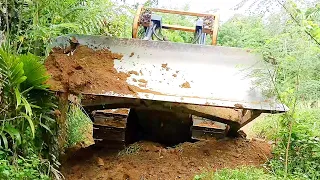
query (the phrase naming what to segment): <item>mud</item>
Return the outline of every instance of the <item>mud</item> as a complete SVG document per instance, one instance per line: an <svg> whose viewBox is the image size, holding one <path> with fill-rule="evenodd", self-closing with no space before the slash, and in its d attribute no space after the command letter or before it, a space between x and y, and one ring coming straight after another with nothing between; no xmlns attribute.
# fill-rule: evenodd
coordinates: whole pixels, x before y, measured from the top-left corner
<svg viewBox="0 0 320 180"><path fill-rule="evenodd" d="M108 113L117 114L127 115L128 114L130 110L126 108L120 108L116 109L112 109L98 110L96 112Z"/></svg>
<svg viewBox="0 0 320 180"><path fill-rule="evenodd" d="M144 79L139 79L138 81L142 83L146 83L148 82Z"/></svg>
<svg viewBox="0 0 320 180"><path fill-rule="evenodd" d="M141 83L137 84L140 86L138 87L144 87L145 89L146 85L147 84Z"/></svg>
<svg viewBox="0 0 320 180"><path fill-rule="evenodd" d="M171 70L170 69L168 66L167 62L166 64L162 64L161 67L167 71Z"/></svg>
<svg viewBox="0 0 320 180"><path fill-rule="evenodd" d="M185 82L179 86L182 88L191 88L190 83L186 81L187 82Z"/></svg>
<svg viewBox="0 0 320 180"><path fill-rule="evenodd" d="M161 67L163 68L167 68L168 64L166 63L167 64L162 64Z"/></svg>
<svg viewBox="0 0 320 180"><path fill-rule="evenodd" d="M95 125L106 126L120 128L125 128L126 126L126 122L124 121L117 120L109 121L108 121L101 119L97 120L96 119L94 123Z"/></svg>
<svg viewBox="0 0 320 180"><path fill-rule="evenodd" d="M142 89L138 87L130 85L129 86L130 90L133 92L149 93L151 93L157 95L163 95L165 94L155 91L154 91L147 89ZM146 87L146 84L140 84L144 87Z"/></svg>
<svg viewBox="0 0 320 180"><path fill-rule="evenodd" d="M197 126L203 127L207 127L211 128L220 129L221 127L217 125L213 122L209 121L211 122L203 122L196 125Z"/></svg>
<svg viewBox="0 0 320 180"><path fill-rule="evenodd" d="M185 143L178 145L174 148L164 147L159 144L150 142L139 142L132 145L128 148L120 153L116 151L108 151L105 149L98 149L91 147L76 152L67 163L62 166L62 172L67 180L90 179L122 180L126 179L135 180L151 180L155 179L172 180L177 179L190 180L196 175L206 170L213 171L224 168L234 168L242 166L254 166L258 167L271 157L271 147L268 143L259 141L251 141L244 139L225 139L218 141L214 140L208 141L201 141L194 143Z"/></svg>
<svg viewBox="0 0 320 180"><path fill-rule="evenodd" d="M139 73L136 71L130 71L127 73L137 75L138 77Z"/></svg>
<svg viewBox="0 0 320 180"><path fill-rule="evenodd" d="M103 93L112 91L113 93L135 95L139 92L152 93L158 93L153 91L129 85L126 81L130 74L140 75L135 71L129 71L128 73L122 72L118 72L114 67L114 60L119 60L123 57L121 54L113 53L107 49L96 50L80 45L71 56L64 53L64 49L58 48L54 48L45 61L45 65L51 78L46 83L50 85L50 89L56 91L66 91L77 94L78 93Z"/></svg>

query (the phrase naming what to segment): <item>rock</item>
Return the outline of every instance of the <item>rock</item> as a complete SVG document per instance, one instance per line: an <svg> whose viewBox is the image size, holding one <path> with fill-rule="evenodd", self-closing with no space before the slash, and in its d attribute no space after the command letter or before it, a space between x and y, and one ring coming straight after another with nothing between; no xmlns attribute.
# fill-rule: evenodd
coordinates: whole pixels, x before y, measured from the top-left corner
<svg viewBox="0 0 320 180"><path fill-rule="evenodd" d="M167 153L168 150L165 148L164 147L161 151L164 153Z"/></svg>
<svg viewBox="0 0 320 180"><path fill-rule="evenodd" d="M78 172L80 168L80 165L76 164L78 165L76 165L71 168L72 170L70 171L74 172Z"/></svg>
<svg viewBox="0 0 320 180"><path fill-rule="evenodd" d="M236 158L239 158L240 156L240 154L234 154L232 155Z"/></svg>
<svg viewBox="0 0 320 180"><path fill-rule="evenodd" d="M247 135L246 134L243 130L239 130L237 133L237 137L241 138L246 139Z"/></svg>
<svg viewBox="0 0 320 180"><path fill-rule="evenodd" d="M130 180L130 176L128 174L124 174L123 176L123 180Z"/></svg>
<svg viewBox="0 0 320 180"><path fill-rule="evenodd" d="M265 142L265 140L260 138L252 138L252 141L263 142Z"/></svg>
<svg viewBox="0 0 320 180"><path fill-rule="evenodd" d="M209 149L204 149L203 152L205 156L210 156L211 154Z"/></svg>
<svg viewBox="0 0 320 180"><path fill-rule="evenodd" d="M104 166L104 162L102 158L98 157L97 157L96 161L97 165L101 167L102 166Z"/></svg>

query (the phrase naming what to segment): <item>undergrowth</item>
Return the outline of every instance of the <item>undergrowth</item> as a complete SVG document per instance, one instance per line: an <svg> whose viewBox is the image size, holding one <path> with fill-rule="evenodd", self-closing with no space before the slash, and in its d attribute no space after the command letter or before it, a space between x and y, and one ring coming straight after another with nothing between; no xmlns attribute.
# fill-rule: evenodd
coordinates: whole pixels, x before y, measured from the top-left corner
<svg viewBox="0 0 320 180"><path fill-rule="evenodd" d="M0 179L17 179L32 180L37 179L46 180L50 179L50 168L47 163L49 162L40 159L34 154L24 158L20 156L15 159L13 165L9 160L5 158L0 160ZM46 172L48 173L43 173Z"/></svg>
<svg viewBox="0 0 320 180"><path fill-rule="evenodd" d="M315 109L302 109L296 112L296 122L294 128L294 132L297 132L296 131L300 134L307 134L313 136L320 136L320 130L319 132L320 126L320 109L313 108ZM251 129L250 129L256 137L275 141L279 140L279 135L282 131L281 126L281 115L268 115L262 120L255 122Z"/></svg>
<svg viewBox="0 0 320 180"><path fill-rule="evenodd" d="M79 144L85 145L90 143L88 137L88 136L92 136L92 127L92 122L88 116L81 110L81 106L73 104L71 104L67 115L67 141L66 148L71 147L76 145Z"/></svg>
<svg viewBox="0 0 320 180"><path fill-rule="evenodd" d="M241 167L243 168L231 169L224 169L214 172L210 171L206 171L199 175L194 176L194 180L256 180L260 179L258 180L270 179L268 180L276 179L276 178L266 173L261 169L252 167Z"/></svg>
<svg viewBox="0 0 320 180"><path fill-rule="evenodd" d="M135 143L133 144L132 144L119 152L118 155L119 156L130 155L135 154L139 152L141 148L139 144Z"/></svg>

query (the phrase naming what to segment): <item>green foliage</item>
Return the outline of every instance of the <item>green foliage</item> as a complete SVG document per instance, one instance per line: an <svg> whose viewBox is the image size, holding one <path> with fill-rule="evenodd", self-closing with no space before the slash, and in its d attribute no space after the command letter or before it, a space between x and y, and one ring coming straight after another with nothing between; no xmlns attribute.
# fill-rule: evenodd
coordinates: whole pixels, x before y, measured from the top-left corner
<svg viewBox="0 0 320 180"><path fill-rule="evenodd" d="M289 151L289 158L288 173L304 179L319 179L320 159L320 140L319 138L320 134L319 130L320 126L320 109L303 109L297 111L294 115L294 125L293 123ZM286 117L282 114L277 116L267 116L265 120L255 124L252 130L260 137L273 140L277 143L277 145L274 151L274 158L268 163L272 173L284 176L286 175L284 171L285 157L289 133L285 124L288 123Z"/></svg>
<svg viewBox="0 0 320 180"><path fill-rule="evenodd" d="M185 16L178 15L172 14L159 13L162 17L162 19L165 24L178 25L184 26L193 27L195 26L196 18ZM188 43L192 43L194 40L194 33L187 32L183 31L167 30L163 30L162 34L170 41L175 42ZM183 9L187 11L188 10L188 6L186 6Z"/></svg>
<svg viewBox="0 0 320 180"><path fill-rule="evenodd" d="M21 144L20 136L13 136L10 129L14 129L14 123L24 122L24 119L28 121L30 125L29 127L34 131L34 126L32 120L30 122L30 118L32 115L32 111L29 102L27 102L26 97L24 93L20 91L20 84L28 78L24 74L23 63L19 61L18 57L17 57L2 50L0 50L0 62L2 82L2 101L3 101L2 105L4 110L1 114L1 119L4 119L0 122L4 128L1 132L2 140L4 144L3 148L8 149L8 143L7 136L10 135L11 139L16 146ZM19 130L22 130L23 127L20 126ZM17 129L14 130L17 132Z"/></svg>
<svg viewBox="0 0 320 180"><path fill-rule="evenodd" d="M23 89L27 89L29 87L33 87L33 89L38 89L43 90L47 88L48 86L43 83L48 79L48 76L46 74L46 69L41 63L40 64L41 60L40 58L29 53L22 55L19 56L20 60L23 65L23 67L24 73L27 78L21 85L22 90Z"/></svg>
<svg viewBox="0 0 320 180"><path fill-rule="evenodd" d="M246 48L250 48L254 49L262 47L266 42L268 37L268 32L263 23L261 18L259 17L252 17L239 16L235 17L225 24L219 29L218 38L218 45L236 47Z"/></svg>
<svg viewBox="0 0 320 180"><path fill-rule="evenodd" d="M304 28L305 32L311 37L313 41L320 45L320 29L319 25L320 21L320 4L319 2L312 7L310 7L305 10L301 10L294 1L290 1L285 5L283 5L284 7L294 20L297 23Z"/></svg>
<svg viewBox="0 0 320 180"><path fill-rule="evenodd" d="M296 94L300 101L314 101L320 97L319 85L320 79L319 75L320 65L320 46L315 43L305 31L305 26L300 26L289 16L281 13L271 15L264 23L259 16L248 17L246 16L239 16L235 17L223 25L219 31L218 44L224 46L229 46L245 48L250 48L263 54L265 61L273 65L276 71L276 79L275 84L279 93L280 92L283 94L275 94L278 96L287 96L285 97L280 97L284 100L291 95ZM297 83L297 75L299 75L299 83L297 88L295 88ZM266 78L271 79L269 74L265 74Z"/></svg>
<svg viewBox="0 0 320 180"><path fill-rule="evenodd" d="M319 75L320 65L320 47L314 39L317 38L312 29L307 29L308 25L304 22L320 23L318 18L319 12L318 6L305 9L299 9L294 3L285 5L287 11L272 15L267 19L263 19L257 16L249 17L243 16L241 17L237 16L225 24L220 28L218 40L220 45L254 49L256 51L263 54L264 60L272 65L275 70L275 74L266 73L258 77L264 81L274 79L275 90L271 93L279 97L282 102L289 106L291 111L282 115L272 116L267 116L264 121L258 122L253 129L259 137L269 139L275 140L276 146L274 153L274 158L270 161L269 166L272 173L282 177L286 177L290 176L303 179L319 179L319 170L320 166L319 151L319 125L320 121L319 114L319 109L310 109L310 107L317 108L317 103L320 97L319 85L320 79Z"/></svg>
<svg viewBox="0 0 320 180"><path fill-rule="evenodd" d="M21 55L17 55L9 52L8 49L0 49L0 79L1 83L0 92L0 105L1 109L0 114L0 152L7 155L0 165L8 166L1 175L4 177L9 172L8 178L14 179L19 178L24 176L32 178L42 175L36 168L39 164L34 157L29 157L30 154L34 154L35 151L42 151L45 157L49 159L49 151L51 146L52 137L47 136L55 126L55 120L52 119L50 113L56 106L52 101L54 99L52 94L48 92L44 83L48 77L44 67L38 57L31 54Z"/></svg>
<svg viewBox="0 0 320 180"><path fill-rule="evenodd" d="M130 145L129 146L122 150L118 153L118 156L131 155L139 153L139 152L141 148L139 144L135 143Z"/></svg>
<svg viewBox="0 0 320 180"><path fill-rule="evenodd" d="M91 0L87 1L79 0L70 0L64 1L54 0L24 1L14 0L9 2L8 7L10 10L8 16L11 17L15 16L9 19L11 39L15 48L22 53L30 52L37 55L45 55L47 47L52 39L59 35L72 33L101 35L129 37L130 29L126 24L131 24L132 18L132 9L126 5L118 6L116 3L109 0ZM1 22L5 22L5 14L1 14ZM5 8L4 4L0 4L1 7ZM4 23L4 28L0 30L6 30Z"/></svg>
<svg viewBox="0 0 320 180"><path fill-rule="evenodd" d="M16 0L5 1L0 3L0 31L5 31L6 38L14 51L23 54L17 55L1 49L0 60L0 142L1 152L9 153L6 162L9 167L7 172L14 173L7 178L20 178L21 172L31 170L28 167L21 165L16 166L17 155L24 157L36 153L40 157L44 157L50 159L53 164L50 169L50 174L60 178L59 172L55 170L59 165L54 155L56 151L56 123L51 114L56 107L53 94L47 90L47 86L43 84L47 79L46 70L42 63L42 59L36 56L45 56L48 52L48 46L51 40L57 36L71 33L131 37L131 28L133 9L125 5L120 6L109 0L88 1L76 0L59 1L39 0L24 1ZM68 145L76 143L83 134L82 123L87 122L82 114L77 111L72 111L71 118L71 124L69 130L71 138ZM32 176L32 172L29 179L38 179L41 177ZM43 169L38 169L40 174ZM29 175L25 175L27 180Z"/></svg>
<svg viewBox="0 0 320 180"><path fill-rule="evenodd" d="M277 174L286 174L283 171L285 163L285 158L287 146L288 138L291 137L288 152L288 173L300 177L307 179L320 179L320 163L319 165L320 157L320 141L319 136L320 134L318 130L320 127L320 117L319 115L320 109L300 110L294 114L294 121L292 127L292 133L290 134L286 128L286 126L282 126L279 132L274 132L276 137L280 137L278 144L274 151L275 158L269 162L272 170ZM283 124L288 123L285 116L279 116L278 120Z"/></svg>
<svg viewBox="0 0 320 180"><path fill-rule="evenodd" d="M53 95L48 92L44 83L47 79L46 72L40 58L28 52L42 56L46 54L48 45L52 39L59 35L71 33L103 35L123 37L131 37L131 31L132 15L136 9L124 5L120 6L109 0L68 0L64 1L36 0L27 1L11 0L6 4L0 2L0 30L4 31L16 51L25 55L17 55L6 50L0 49L0 160L0 179L47 179L51 171L59 176L56 170L45 161L38 157L43 155L53 141L51 134L55 135L55 122L49 114L55 107ZM259 15L251 16L237 16L220 27L218 41L219 45L254 49L264 55L264 60L272 65L276 71L274 84L277 90L269 93L275 94L295 112L274 116L268 116L266 120L254 127L260 137L277 141L277 146L274 152L274 157L269 163L269 167L273 175L267 174L263 170L255 168L243 168L231 170L226 169L213 173L208 172L196 176L195 179L275 179L279 178L319 179L320 146L319 137L319 109L295 110L303 104L309 104L315 108L320 96L320 47L317 43L320 39L319 20L320 4L304 9L299 8L295 3L290 2L285 4L286 12L274 14L264 21ZM68 148L84 140L90 121L77 105L72 105L68 113ZM192 42L194 38L192 33L177 31L163 31L163 35L171 41L178 42ZM163 14L164 23L188 26L194 26L195 19L183 16ZM132 146L122 153L126 154L137 152L140 148ZM256 4L264 6L274 2L257 0ZM270 79L270 74L261 74L261 82ZM159 2L148 0L147 5L151 6Z"/></svg>
<svg viewBox="0 0 320 180"><path fill-rule="evenodd" d="M320 131L317 130L320 129L320 109L302 109L297 111L295 115L295 123L293 127L293 133L296 134L301 134L313 137L319 137L320 135ZM272 140L277 142L279 138L279 137L283 137L281 133L285 130L282 125L283 124L285 120L283 115L269 115L258 121L257 120L251 130L255 135L255 136L263 139Z"/></svg>
<svg viewBox="0 0 320 180"><path fill-rule="evenodd" d="M0 160L0 179L6 179L11 180L15 179L34 180L34 179L49 180L50 178L49 173L41 173L46 171L49 172L48 167L45 161L41 162L41 160L35 155L33 155L26 158L24 158L20 157L14 160L15 164L11 164L9 160L3 159Z"/></svg>
<svg viewBox="0 0 320 180"><path fill-rule="evenodd" d="M225 169L219 170L215 172L205 172L201 174L194 177L194 180L269 180L282 179L286 179L284 178L278 178L267 173L263 171L263 169L251 167L241 167L243 168L231 169Z"/></svg>
<svg viewBox="0 0 320 180"><path fill-rule="evenodd" d="M66 147L72 147L80 143L88 143L85 141L89 141L87 136L92 136L92 134L89 127L92 127L92 123L90 119L81 109L79 105L71 104L70 108L67 115L67 137L68 141L67 142Z"/></svg>
<svg viewBox="0 0 320 180"><path fill-rule="evenodd" d="M269 115L265 117L254 122L254 126L249 130L252 131L255 137L268 140L273 140L277 142L279 136L280 128L281 130L281 125L279 121L279 115Z"/></svg>
<svg viewBox="0 0 320 180"><path fill-rule="evenodd" d="M182 31L174 30L170 30L162 29L161 32L156 32L160 38L166 37L165 38L169 41L173 42L188 43L194 43L195 40L194 33ZM161 13L157 12L156 14L161 16L162 17L162 21L164 24L177 25L191 27L195 27L196 22L197 18L183 15L172 14L166 13ZM157 1L146 1L146 2L143 7L152 7L157 6ZM182 7L183 11L187 11L189 10L189 6L187 4ZM140 27L140 33L138 34L143 34L143 30L144 31L142 27ZM153 40L158 40L158 38L153 36ZM209 44L212 41L208 41Z"/></svg>
<svg viewBox="0 0 320 180"><path fill-rule="evenodd" d="M39 62L37 57L31 54L18 56L7 52L0 48L0 65L1 69L0 74L2 83L1 106L3 109L0 114L1 120L1 124L3 128L2 133L2 138L5 143L8 140L4 140L9 134L13 143L18 146L21 144L21 135L28 129L31 133L31 138L34 138L36 127L40 122L43 126L45 123L39 121L41 116L44 118L49 119L46 112L42 112L42 102L40 97L39 99L33 98L39 95L38 93L42 91L48 94L46 90L46 86L43 85L48 78L45 73L45 69L41 63ZM52 103L45 107L49 108L53 108L55 105ZM50 96L48 96L41 99L47 98L50 102Z"/></svg>

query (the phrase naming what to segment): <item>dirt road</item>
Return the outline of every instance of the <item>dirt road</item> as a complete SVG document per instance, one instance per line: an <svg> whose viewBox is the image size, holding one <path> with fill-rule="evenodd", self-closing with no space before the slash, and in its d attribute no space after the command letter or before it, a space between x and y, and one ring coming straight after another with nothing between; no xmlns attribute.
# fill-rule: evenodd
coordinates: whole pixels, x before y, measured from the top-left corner
<svg viewBox="0 0 320 180"><path fill-rule="evenodd" d="M200 173L205 170L217 170L223 168L233 168L243 166L259 166L264 163L267 159L271 157L271 147L268 143L256 140L236 139L226 139L218 141L214 140L210 141L201 141L193 143L188 142L172 147L168 148L152 142L140 142L133 144L124 150L120 151L112 151L104 149L99 149L92 147L80 150L72 155L65 165L63 165L62 172L68 180L88 179L92 180L96 179L117 180L157 180L192 179L195 175Z"/></svg>

